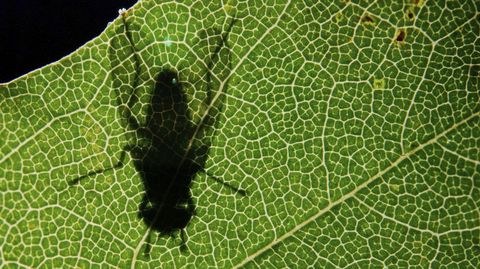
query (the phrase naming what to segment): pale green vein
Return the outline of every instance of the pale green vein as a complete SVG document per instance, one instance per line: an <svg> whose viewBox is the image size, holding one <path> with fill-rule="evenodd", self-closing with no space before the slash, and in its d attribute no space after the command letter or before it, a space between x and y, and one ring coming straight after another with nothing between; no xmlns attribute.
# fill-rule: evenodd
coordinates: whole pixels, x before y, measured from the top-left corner
<svg viewBox="0 0 480 269"><path fill-rule="evenodd" d="M400 156L397 160L393 162L387 167L373 176L344 196L321 210L304 221L295 226L295 227L286 233L248 256L238 264L232 268L239 268L246 264L275 246L309 224L313 222L318 218L328 212L334 207L353 197L358 192L366 187L375 180L381 177L391 170L399 165L399 164L427 146L436 143L438 139L444 136L470 120L480 115L480 112L476 112L455 124L441 133L407 153Z"/></svg>
<svg viewBox="0 0 480 269"><path fill-rule="evenodd" d="M456 152L449 149L445 146L439 143L437 144L445 151L455 156L468 162L470 162L476 165L480 165L480 160L475 160L470 158L466 156L464 156Z"/></svg>
<svg viewBox="0 0 480 269"><path fill-rule="evenodd" d="M12 156L13 154L17 152L24 146L34 139L44 131L50 127L54 122L61 120L65 118L69 118L71 116L81 112L88 112L84 109L79 109L60 116L53 119L49 122L36 131L30 136L19 143L8 153L0 159L0 163L2 163Z"/></svg>

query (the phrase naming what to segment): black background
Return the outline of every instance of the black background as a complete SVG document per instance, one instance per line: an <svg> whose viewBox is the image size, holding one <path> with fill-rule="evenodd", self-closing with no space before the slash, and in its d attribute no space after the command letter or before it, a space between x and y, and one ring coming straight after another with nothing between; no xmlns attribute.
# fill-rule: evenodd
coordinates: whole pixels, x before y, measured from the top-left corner
<svg viewBox="0 0 480 269"><path fill-rule="evenodd" d="M7 82L35 69L56 61L72 52L101 33L107 26L108 22L112 21L117 17L119 8L128 8L134 5L138 0L4 0L0 0L0 82Z"/></svg>

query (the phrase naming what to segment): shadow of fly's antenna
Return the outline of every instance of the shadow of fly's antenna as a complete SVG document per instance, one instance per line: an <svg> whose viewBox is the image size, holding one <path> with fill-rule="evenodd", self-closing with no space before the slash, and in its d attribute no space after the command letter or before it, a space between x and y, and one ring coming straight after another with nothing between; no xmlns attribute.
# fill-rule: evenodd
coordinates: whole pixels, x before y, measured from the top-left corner
<svg viewBox="0 0 480 269"><path fill-rule="evenodd" d="M222 33L221 37L216 46L207 65L207 70L206 77L209 89L213 88L212 81L212 73L215 63L220 57L220 51L223 49L229 49L226 43L234 25L237 21L236 17L232 15L230 22L227 27L224 33ZM223 185L232 191L242 196L246 196L247 192L230 184L223 181L219 178L215 176L203 169L203 171L208 177L212 179L216 182ZM196 134L200 133L204 126L208 125L205 121L209 121L209 113L207 112L197 128ZM207 95L207 99L209 107L213 106L215 101L210 94L214 91L208 90ZM228 58L227 62L229 73L231 70L230 52L228 53ZM227 89L230 77L228 76L227 80L223 82L225 86L223 88ZM214 133L211 137L215 137L215 133L219 130L214 127ZM222 94L220 88L217 95ZM219 87L222 87L220 84ZM192 136L192 140L194 139Z"/></svg>
<svg viewBox="0 0 480 269"><path fill-rule="evenodd" d="M132 91L127 102L127 106L124 112L128 121L128 126L136 129L140 126L131 113L131 109L138 100L137 91L139 78L140 68L141 61L133 42L132 34L129 28L129 25L126 20L128 12L124 9L122 9L118 11L121 16L123 22L124 30L125 35L128 40L133 55L135 67L134 68L135 73L131 91Z"/></svg>

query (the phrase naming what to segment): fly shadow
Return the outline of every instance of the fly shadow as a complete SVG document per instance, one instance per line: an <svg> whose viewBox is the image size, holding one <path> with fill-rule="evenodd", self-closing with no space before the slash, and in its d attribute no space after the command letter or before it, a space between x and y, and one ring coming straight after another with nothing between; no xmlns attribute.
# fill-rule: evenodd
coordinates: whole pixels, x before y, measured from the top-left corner
<svg viewBox="0 0 480 269"><path fill-rule="evenodd" d="M205 171L205 164L210 146L209 142L203 143L199 146L192 147L192 143L205 128L216 129L217 116L221 110L221 102L214 102L220 104L207 112L204 119L198 125L194 125L189 115L188 99L177 72L171 69L162 69L155 78L155 83L146 112L145 121L139 122L131 112L134 105L140 101L135 91L138 84L137 77L133 83L133 91L127 102L121 101L118 107L122 107L121 113L131 134L129 138L130 143L121 152L118 163L109 168L93 171L70 182L71 186L78 183L83 179L113 169L121 168L126 162L126 158L129 153L135 167L143 182L144 194L136 215L148 226L148 231L145 254L149 255L151 247L150 240L152 231L158 232L160 236L164 235L171 236L179 232L182 240L181 250L186 251L186 244L184 230L195 213L195 206L190 191L192 181L198 173L204 173L210 178L244 197L247 192L227 183ZM211 81L212 77L211 70L225 42L226 36L221 36L219 43L208 63L206 75L207 93L206 101L208 106L213 107L212 93L214 85ZM136 73L139 74L139 65L135 64ZM126 31L127 40L131 41L128 31ZM122 102L127 106L121 106Z"/></svg>
<svg viewBox="0 0 480 269"><path fill-rule="evenodd" d="M185 249L185 242L183 230L187 225L195 212L195 207L190 192L191 183L196 174L204 171L204 165L208 150L208 146L201 147L194 151L189 150L189 145L196 128L189 120L187 100L176 73L171 70L164 70L157 77L156 84L147 113L146 126L140 126L132 116L129 120L130 128L138 130L136 138L148 143L129 148L136 168L142 178L145 191L142 201L139 207L138 217L142 219L149 228L164 235L171 235L180 230L182 239L182 249ZM150 243L147 241L145 252L148 255L150 248ZM147 240L151 240L149 235Z"/></svg>

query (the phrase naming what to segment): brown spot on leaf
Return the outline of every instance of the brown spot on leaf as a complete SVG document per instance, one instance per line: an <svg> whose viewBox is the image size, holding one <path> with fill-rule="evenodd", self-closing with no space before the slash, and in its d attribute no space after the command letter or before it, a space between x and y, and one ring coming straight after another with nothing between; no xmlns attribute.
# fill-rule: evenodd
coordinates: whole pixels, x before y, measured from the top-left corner
<svg viewBox="0 0 480 269"><path fill-rule="evenodd" d="M369 15L368 14L366 15L361 18L361 22L365 24L373 24L374 22L373 18Z"/></svg>
<svg viewBox="0 0 480 269"><path fill-rule="evenodd" d="M411 10L413 9L408 8L406 11L406 17L410 20L414 19L415 15L413 11Z"/></svg>
<svg viewBox="0 0 480 269"><path fill-rule="evenodd" d="M418 7L422 6L424 1L422 0L411 0L411 3L416 6Z"/></svg>
<svg viewBox="0 0 480 269"><path fill-rule="evenodd" d="M404 42L406 37L406 31L403 29L399 29L401 30L397 31L395 39L396 42Z"/></svg>

